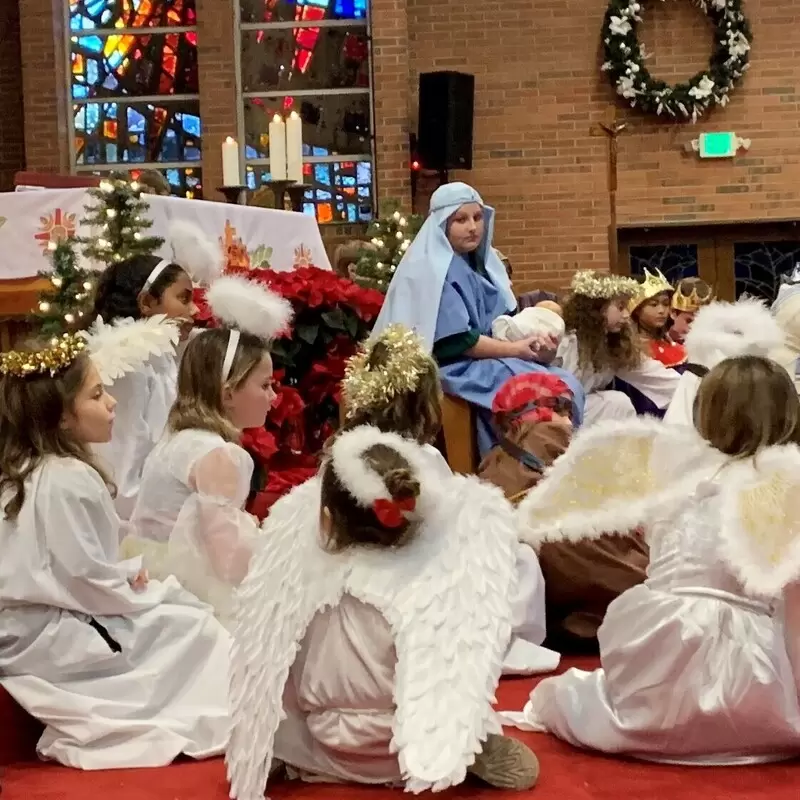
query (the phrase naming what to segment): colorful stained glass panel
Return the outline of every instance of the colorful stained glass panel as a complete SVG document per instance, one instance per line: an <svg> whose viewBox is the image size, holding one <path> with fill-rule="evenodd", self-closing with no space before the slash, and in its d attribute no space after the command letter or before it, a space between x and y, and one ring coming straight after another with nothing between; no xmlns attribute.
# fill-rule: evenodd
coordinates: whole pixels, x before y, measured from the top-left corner
<svg viewBox="0 0 800 800"><path fill-rule="evenodd" d="M70 31L83 32L104 28L163 27L196 25L195 0L69 0Z"/></svg>
<svg viewBox="0 0 800 800"><path fill-rule="evenodd" d="M188 32L183 33L129 36L111 35L71 38L71 80L74 99L105 97L179 94L198 94L198 80L196 34Z"/></svg>
<svg viewBox="0 0 800 800"><path fill-rule="evenodd" d="M167 180L173 195L190 199L203 199L202 170L197 167L185 167L187 168L159 170ZM128 176L132 179L138 178L143 171L134 166L121 165L118 169L111 171L104 171L82 172L83 175L92 174L101 177L112 174L124 177Z"/></svg>
<svg viewBox="0 0 800 800"><path fill-rule="evenodd" d="M201 131L198 100L172 102L166 101L158 106L141 103L96 103L73 106L75 159L78 165L105 164L128 162L199 161L201 157Z"/></svg>
<svg viewBox="0 0 800 800"><path fill-rule="evenodd" d="M242 32L242 83L244 92L262 92L341 88L368 88L370 84L369 47L366 27L354 27L279 29Z"/></svg>
<svg viewBox="0 0 800 800"><path fill-rule="evenodd" d="M275 113L285 113L293 108L298 111L303 121L303 141L306 156L321 156L331 154L342 154L352 156L367 155L371 153L371 122L369 93L364 94L328 95L295 98L295 102L285 102L288 98L263 99L255 98L244 101L245 141L248 158L267 158L269 154L268 139L268 126Z"/></svg>
<svg viewBox="0 0 800 800"><path fill-rule="evenodd" d="M239 0L241 20L245 22L260 23L314 19L365 20L367 16L368 0Z"/></svg>
<svg viewBox="0 0 800 800"><path fill-rule="evenodd" d="M304 182L311 187L305 194L303 212L315 217L319 223L344 223L367 222L373 218L373 194L372 163L368 161L343 161L330 163L304 163ZM246 182L249 188L254 189L269 182L268 167L247 166Z"/></svg>

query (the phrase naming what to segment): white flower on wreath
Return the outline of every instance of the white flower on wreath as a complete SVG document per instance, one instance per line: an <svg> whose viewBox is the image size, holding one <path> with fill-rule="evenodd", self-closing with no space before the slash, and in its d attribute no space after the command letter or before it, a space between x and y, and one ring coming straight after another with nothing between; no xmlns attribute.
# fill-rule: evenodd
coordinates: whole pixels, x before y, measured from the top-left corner
<svg viewBox="0 0 800 800"><path fill-rule="evenodd" d="M711 96L715 88L714 82L706 75L704 75L698 84L689 90L689 95L698 100L703 100Z"/></svg>
<svg viewBox="0 0 800 800"><path fill-rule="evenodd" d="M728 50L731 58L738 58L747 54L750 49L750 45L746 37L740 32L728 31Z"/></svg>
<svg viewBox="0 0 800 800"><path fill-rule="evenodd" d="M710 0L710 3L713 8L720 11L726 8L728 4L728 0Z"/></svg>
<svg viewBox="0 0 800 800"><path fill-rule="evenodd" d="M634 79L629 76L623 76L618 80L616 88L619 95L627 99L635 98L638 93L634 86Z"/></svg>
<svg viewBox="0 0 800 800"><path fill-rule="evenodd" d="M630 22L627 18L621 17L615 15L610 17L609 28L609 32L614 35L625 36L632 30L632 26Z"/></svg>

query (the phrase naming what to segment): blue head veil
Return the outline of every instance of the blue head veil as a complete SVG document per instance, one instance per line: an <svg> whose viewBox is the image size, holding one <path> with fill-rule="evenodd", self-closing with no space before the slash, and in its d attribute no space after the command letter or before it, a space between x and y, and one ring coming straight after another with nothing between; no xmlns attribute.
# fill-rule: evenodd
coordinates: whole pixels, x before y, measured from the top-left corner
<svg viewBox="0 0 800 800"><path fill-rule="evenodd" d="M477 191L465 183L456 182L440 186L431 197L429 215L397 268L372 334L378 335L390 325L399 323L416 331L431 351L433 346L440 301L446 275L456 254L446 236L447 221L462 205L476 202L484 209L484 235L477 252L491 281L502 294L509 312L516 308L516 302L505 267L492 248L495 209L485 205Z"/></svg>

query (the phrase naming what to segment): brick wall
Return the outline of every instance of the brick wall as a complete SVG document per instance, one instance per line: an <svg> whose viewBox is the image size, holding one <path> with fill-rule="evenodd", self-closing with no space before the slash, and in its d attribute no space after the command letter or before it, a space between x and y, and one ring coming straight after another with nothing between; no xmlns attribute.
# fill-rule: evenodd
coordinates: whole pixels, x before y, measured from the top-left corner
<svg viewBox="0 0 800 800"><path fill-rule="evenodd" d="M0 6L0 108L2 112L0 116L0 191L13 189L13 179L15 172L23 168L25 163L24 133L22 95L22 76L19 23L19 0L5 0Z"/></svg>

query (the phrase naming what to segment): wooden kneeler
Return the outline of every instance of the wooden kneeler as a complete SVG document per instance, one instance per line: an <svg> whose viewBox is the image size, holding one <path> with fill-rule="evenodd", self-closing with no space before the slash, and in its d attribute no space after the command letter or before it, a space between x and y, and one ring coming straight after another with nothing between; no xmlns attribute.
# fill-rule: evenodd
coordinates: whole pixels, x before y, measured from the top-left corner
<svg viewBox="0 0 800 800"><path fill-rule="evenodd" d="M442 401L442 412L443 434L445 454L449 465L454 472L465 474L475 474L479 463L476 434L476 422L474 408L463 399L445 394Z"/></svg>

